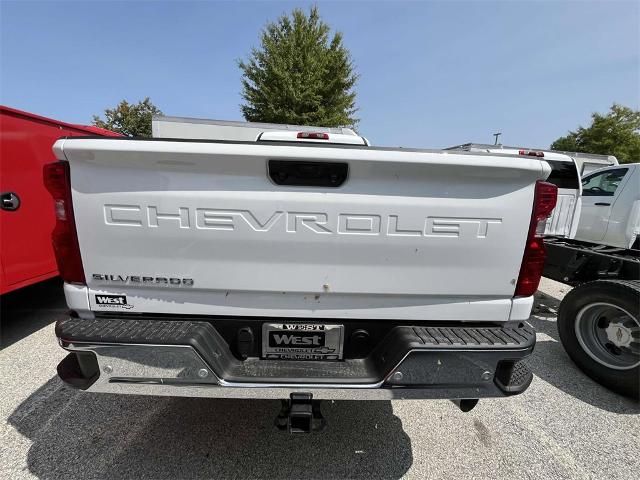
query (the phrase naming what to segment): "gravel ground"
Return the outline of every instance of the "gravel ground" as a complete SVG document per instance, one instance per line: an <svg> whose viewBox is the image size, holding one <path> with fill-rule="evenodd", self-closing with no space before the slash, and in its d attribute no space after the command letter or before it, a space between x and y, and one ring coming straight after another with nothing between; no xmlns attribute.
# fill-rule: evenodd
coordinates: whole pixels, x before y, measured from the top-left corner
<svg viewBox="0 0 640 480"><path fill-rule="evenodd" d="M559 344L555 323L556 306L569 287L544 279L531 322L538 331L536 351L529 363L536 377L526 394L506 399L481 401L472 412L464 414L447 401L326 402L322 409L330 425L324 434L292 437L275 430L271 424L280 404L272 401L244 401L82 394L67 387L56 377L55 368L64 355L54 339L53 324L66 313L60 285L55 280L2 298L2 347L0 358L0 478L230 478L552 478L596 478L619 479L638 478L640 466L640 406L597 385L576 368Z"/></svg>

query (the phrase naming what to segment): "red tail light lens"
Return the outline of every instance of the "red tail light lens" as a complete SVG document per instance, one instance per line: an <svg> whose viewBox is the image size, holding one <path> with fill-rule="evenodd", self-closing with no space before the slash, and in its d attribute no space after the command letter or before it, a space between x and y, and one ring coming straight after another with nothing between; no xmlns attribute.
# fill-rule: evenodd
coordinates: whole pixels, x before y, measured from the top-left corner
<svg viewBox="0 0 640 480"><path fill-rule="evenodd" d="M534 157L543 158L544 156L544 152L542 151L526 150L522 149L520 150L519 150L518 154L522 156L530 156Z"/></svg>
<svg viewBox="0 0 640 480"><path fill-rule="evenodd" d="M60 161L45 165L43 171L45 186L53 198L56 217L56 224L52 236L52 242L58 268L64 282L85 284L85 278L76 231L73 208L71 197L69 166L67 162Z"/></svg>
<svg viewBox="0 0 640 480"><path fill-rule="evenodd" d="M544 265L546 258L546 251L544 244L543 236L547 217L549 216L555 207L557 199L557 186L543 181L538 181L535 188L534 203L529 230L522 263L515 291L514 296L529 296L534 294L538 287L543 271Z"/></svg>
<svg viewBox="0 0 640 480"><path fill-rule="evenodd" d="M297 134L297 138L300 139L304 139L325 140L329 140L329 134L320 132L298 132Z"/></svg>

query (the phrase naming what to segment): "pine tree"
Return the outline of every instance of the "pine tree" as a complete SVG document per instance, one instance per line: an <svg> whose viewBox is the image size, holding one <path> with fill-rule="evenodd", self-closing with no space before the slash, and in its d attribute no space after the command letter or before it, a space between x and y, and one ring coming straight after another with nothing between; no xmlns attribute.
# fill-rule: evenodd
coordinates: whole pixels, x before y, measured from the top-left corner
<svg viewBox="0 0 640 480"><path fill-rule="evenodd" d="M307 16L301 9L294 9L290 16L283 14L275 23L269 22L261 33L261 49L253 48L249 59L238 62L243 74L242 84L244 104L240 106L246 121L325 126L329 127L342 126L354 126L359 121L354 115L357 110L355 103L356 94L353 89L358 78L348 50L342 45L342 33L336 32L330 40L330 27L321 20L318 10L314 5Z"/></svg>

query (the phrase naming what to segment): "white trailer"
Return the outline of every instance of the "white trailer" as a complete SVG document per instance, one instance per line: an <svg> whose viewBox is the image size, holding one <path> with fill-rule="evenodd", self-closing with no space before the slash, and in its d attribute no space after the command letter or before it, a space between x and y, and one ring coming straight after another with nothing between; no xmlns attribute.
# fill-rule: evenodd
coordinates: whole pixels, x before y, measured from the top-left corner
<svg viewBox="0 0 640 480"><path fill-rule="evenodd" d="M177 139L239 141L256 141L259 135L265 132L281 132L285 131L296 132L316 132L352 136L360 138L352 129L341 127L332 128L328 127L308 126L221 120L155 115L152 120L152 138Z"/></svg>

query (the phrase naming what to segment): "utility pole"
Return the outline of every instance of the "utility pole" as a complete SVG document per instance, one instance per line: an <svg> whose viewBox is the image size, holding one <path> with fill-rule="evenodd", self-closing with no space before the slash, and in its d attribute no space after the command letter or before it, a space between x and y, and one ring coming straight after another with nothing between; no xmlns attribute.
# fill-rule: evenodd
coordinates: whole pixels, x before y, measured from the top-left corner
<svg viewBox="0 0 640 480"><path fill-rule="evenodd" d="M492 135L496 138L495 139L494 145L498 145L498 140L500 135L502 135L502 132L497 132Z"/></svg>

